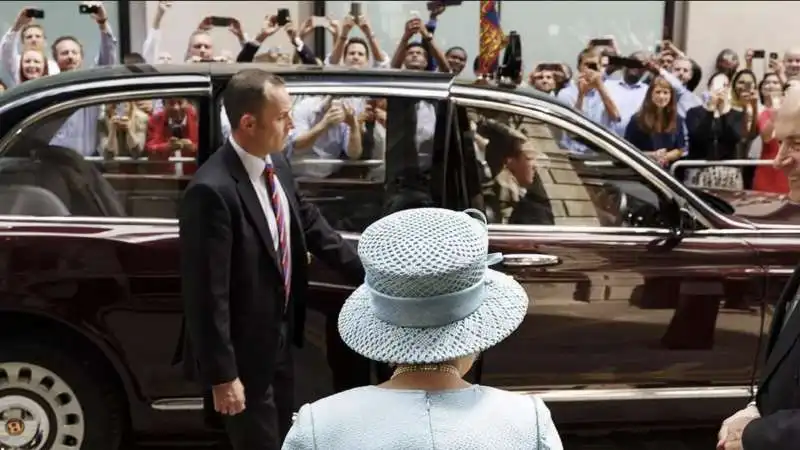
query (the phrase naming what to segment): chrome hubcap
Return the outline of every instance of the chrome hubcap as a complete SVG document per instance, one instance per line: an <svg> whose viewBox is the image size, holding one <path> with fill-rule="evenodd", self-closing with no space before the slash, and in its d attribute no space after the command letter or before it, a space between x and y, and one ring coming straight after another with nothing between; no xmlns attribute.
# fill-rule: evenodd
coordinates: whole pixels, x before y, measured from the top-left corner
<svg viewBox="0 0 800 450"><path fill-rule="evenodd" d="M0 450L40 450L51 449L56 450L79 449L84 439L84 419L83 410L74 392L63 379L47 369L33 364L14 362L0 363Z"/></svg>

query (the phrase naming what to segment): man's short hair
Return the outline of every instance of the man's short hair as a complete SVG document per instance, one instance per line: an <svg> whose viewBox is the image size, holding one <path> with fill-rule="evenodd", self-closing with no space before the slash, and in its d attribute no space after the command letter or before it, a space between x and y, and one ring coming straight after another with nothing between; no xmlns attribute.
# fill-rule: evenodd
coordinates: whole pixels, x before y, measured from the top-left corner
<svg viewBox="0 0 800 450"><path fill-rule="evenodd" d="M235 74L228 83L223 93L223 103L229 121L233 130L238 129L241 118L247 114L259 116L268 101L265 90L266 86L282 86L286 83L282 78L261 69L244 69Z"/></svg>
<svg viewBox="0 0 800 450"><path fill-rule="evenodd" d="M344 47L344 54L346 55L348 50L350 46L356 44L364 46L366 58L370 58L370 51L369 46L366 40L360 37L355 36L349 39L346 43ZM294 52L297 53L299 52Z"/></svg>

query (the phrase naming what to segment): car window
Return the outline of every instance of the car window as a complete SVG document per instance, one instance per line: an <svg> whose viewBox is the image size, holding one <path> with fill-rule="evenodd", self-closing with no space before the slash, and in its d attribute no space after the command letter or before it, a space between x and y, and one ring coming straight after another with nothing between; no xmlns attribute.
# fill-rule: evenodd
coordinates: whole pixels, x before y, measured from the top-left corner
<svg viewBox="0 0 800 450"><path fill-rule="evenodd" d="M479 162L484 204L491 223L502 224L559 225L617 227L665 227L661 216L659 196L644 177L594 144L562 128L527 117L512 115L499 111L473 108L469 110L470 125L474 133L474 147Z"/></svg>
<svg viewBox="0 0 800 450"><path fill-rule="evenodd" d="M176 218L180 194L196 168L195 155L200 144L198 116L199 98L143 98L138 100L96 105L69 110L49 116L22 130L17 140L0 155L0 214L43 216L96 216Z"/></svg>
<svg viewBox="0 0 800 450"><path fill-rule="evenodd" d="M294 127L287 141L284 152L291 162L293 173L303 195L315 204L330 223L339 231L360 232L373 222L387 214L400 209L433 205L435 196L430 182L436 170L443 170L443 165L434 163L435 147L444 143L435 141L439 102L398 97L324 96L294 95L293 100L292 119ZM220 104L221 135L225 138L230 135L230 124Z"/></svg>

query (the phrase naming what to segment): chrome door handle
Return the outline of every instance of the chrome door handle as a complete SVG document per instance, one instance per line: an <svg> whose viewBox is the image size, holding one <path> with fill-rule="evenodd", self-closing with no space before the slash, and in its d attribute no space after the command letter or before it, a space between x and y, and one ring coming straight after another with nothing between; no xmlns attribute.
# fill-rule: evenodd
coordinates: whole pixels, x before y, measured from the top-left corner
<svg viewBox="0 0 800 450"><path fill-rule="evenodd" d="M535 254L507 254L503 256L503 265L509 267L547 267L557 265L561 263L560 257L544 254Z"/></svg>

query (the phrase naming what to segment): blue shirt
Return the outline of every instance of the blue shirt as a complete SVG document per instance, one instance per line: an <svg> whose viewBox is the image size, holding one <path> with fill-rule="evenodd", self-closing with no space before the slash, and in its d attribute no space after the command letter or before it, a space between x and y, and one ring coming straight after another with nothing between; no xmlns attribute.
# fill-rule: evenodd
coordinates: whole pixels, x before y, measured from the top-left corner
<svg viewBox="0 0 800 450"><path fill-rule="evenodd" d="M612 129L612 121L608 114L602 101L601 95L596 89L592 89L584 95L581 111L587 118L609 129ZM564 88L557 94L556 98L564 104L574 108L578 98L578 87L576 83L570 81L569 85ZM573 154L582 155L590 154L593 152L583 144L574 140L565 132L561 140L561 146Z"/></svg>
<svg viewBox="0 0 800 450"><path fill-rule="evenodd" d="M620 116L620 120L610 124L611 130L621 137L625 136L625 131L632 116L641 108L648 90L648 85L640 81L634 84L629 84L620 79L606 80L605 85L610 96L613 100Z"/></svg>
<svg viewBox="0 0 800 450"><path fill-rule="evenodd" d="M641 151L645 152L663 149L669 150L680 149L686 154L687 142L686 143L685 121L678 115L675 132L650 133L641 129L638 121L634 118L628 122L624 135L625 139L635 146Z"/></svg>

